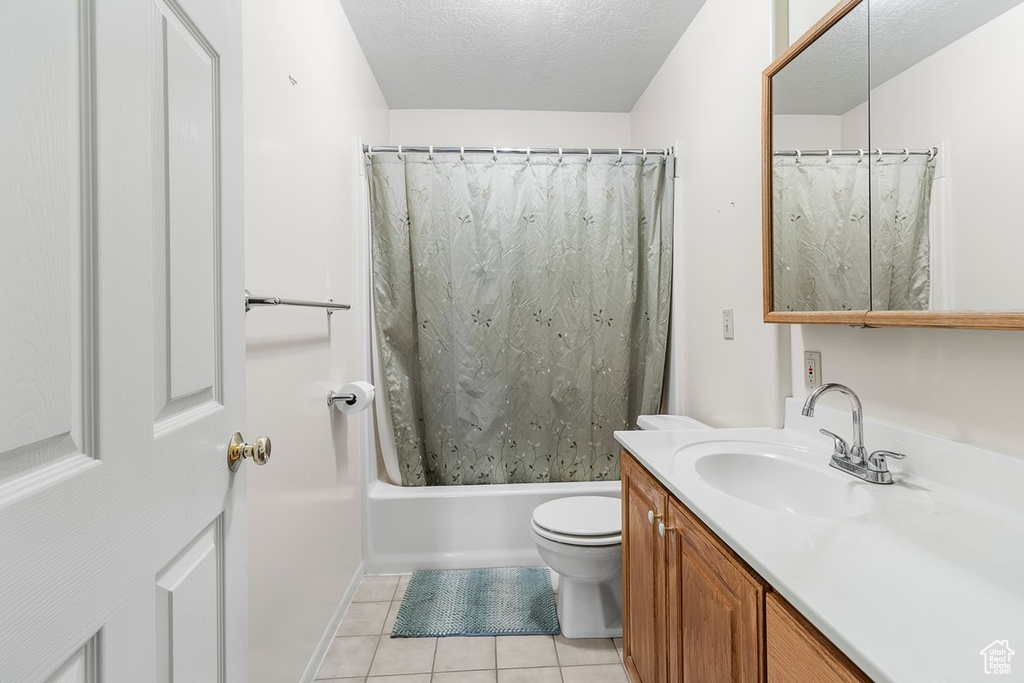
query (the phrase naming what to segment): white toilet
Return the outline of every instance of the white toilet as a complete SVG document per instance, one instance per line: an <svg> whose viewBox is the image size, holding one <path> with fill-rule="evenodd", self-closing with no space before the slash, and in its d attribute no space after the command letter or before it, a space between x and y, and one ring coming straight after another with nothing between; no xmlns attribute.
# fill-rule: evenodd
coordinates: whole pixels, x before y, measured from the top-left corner
<svg viewBox="0 0 1024 683"><path fill-rule="evenodd" d="M533 537L542 560L558 575L557 610L562 635L568 638L597 638L618 637L622 636L622 582L621 501L617 498L598 496L580 496L557 499L542 504L534 510L532 520Z"/></svg>
<svg viewBox="0 0 1024 683"><path fill-rule="evenodd" d="M580 496L557 499L540 505L533 511L532 532L541 558L558 576L557 611L563 636L570 638L620 637L622 633L622 581L621 502L618 498L598 496ZM641 430L676 430L709 429L707 425L687 416L669 415L640 415L636 423Z"/></svg>

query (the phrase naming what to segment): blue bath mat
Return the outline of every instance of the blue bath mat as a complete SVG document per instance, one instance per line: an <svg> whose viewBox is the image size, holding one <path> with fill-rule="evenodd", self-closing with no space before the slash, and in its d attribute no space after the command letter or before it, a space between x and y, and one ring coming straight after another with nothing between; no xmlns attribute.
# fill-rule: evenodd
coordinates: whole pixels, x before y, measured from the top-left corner
<svg viewBox="0 0 1024 683"><path fill-rule="evenodd" d="M531 567L495 568L460 570L416 571L411 578L392 632L392 637L494 636L499 635L552 635L560 633L548 568Z"/></svg>

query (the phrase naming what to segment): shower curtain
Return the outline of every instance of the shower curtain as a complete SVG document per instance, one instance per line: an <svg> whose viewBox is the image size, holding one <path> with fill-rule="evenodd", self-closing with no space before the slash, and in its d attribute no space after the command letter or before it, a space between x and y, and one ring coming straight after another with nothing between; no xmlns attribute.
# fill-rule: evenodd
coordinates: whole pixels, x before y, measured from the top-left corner
<svg viewBox="0 0 1024 683"><path fill-rule="evenodd" d="M935 160L925 155L884 155L880 158L849 155L827 157L806 155L799 157L779 156L773 160L773 226L775 310L788 311L898 310L928 310L930 294L928 214Z"/></svg>
<svg viewBox="0 0 1024 683"><path fill-rule="evenodd" d="M872 310L929 310L931 292L929 214L936 159L934 155L884 155L879 159L873 159L871 168L872 216L871 230L872 236Z"/></svg>
<svg viewBox="0 0 1024 683"><path fill-rule="evenodd" d="M659 411L664 373L671 288L672 240L672 159L659 156L546 156L372 153L367 160L372 220L373 294L384 378L403 486L607 480L619 478L619 448L611 432L631 426L638 414Z"/></svg>

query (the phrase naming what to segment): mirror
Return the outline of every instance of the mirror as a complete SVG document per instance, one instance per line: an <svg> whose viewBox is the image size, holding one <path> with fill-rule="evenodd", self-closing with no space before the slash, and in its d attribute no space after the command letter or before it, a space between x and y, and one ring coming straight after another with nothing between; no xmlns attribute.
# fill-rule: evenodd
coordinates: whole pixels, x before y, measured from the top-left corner
<svg viewBox="0 0 1024 683"><path fill-rule="evenodd" d="M868 4L857 4L776 74L772 84L772 234L774 311L862 311L870 308L869 155L859 153L869 147L867 109L868 89Z"/></svg>
<svg viewBox="0 0 1024 683"><path fill-rule="evenodd" d="M1024 165L1014 163L1024 150L1024 40L1024 0L846 0L835 8L765 71L764 166L765 321L770 322L839 322L864 325L1024 329L1024 269L1017 266L1024 249L1024 232L1015 221L1017 195L1024 186Z"/></svg>
<svg viewBox="0 0 1024 683"><path fill-rule="evenodd" d="M873 310L995 310L1024 309L1024 232L1020 224L1020 190L1024 185L1024 166L1016 162L1024 152L1024 10L1021 0L871 1L870 102L870 147L888 150L933 148L938 152L930 165L912 155L908 161L896 154L873 158L872 246L883 267L873 266ZM901 277L912 280L910 298L888 297L887 285ZM908 181L928 188L907 190Z"/></svg>

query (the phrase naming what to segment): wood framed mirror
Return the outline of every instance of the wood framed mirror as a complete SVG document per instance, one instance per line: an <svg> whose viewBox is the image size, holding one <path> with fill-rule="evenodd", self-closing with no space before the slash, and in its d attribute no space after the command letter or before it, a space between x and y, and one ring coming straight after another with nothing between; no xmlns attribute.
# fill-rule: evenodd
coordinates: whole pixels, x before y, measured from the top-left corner
<svg viewBox="0 0 1024 683"><path fill-rule="evenodd" d="M1024 329L1024 215L1015 201L1024 183L1024 129L1024 40L1024 0L903 0L843 0L765 70L763 78L763 228L764 318L766 322L843 324L868 326Z"/></svg>

